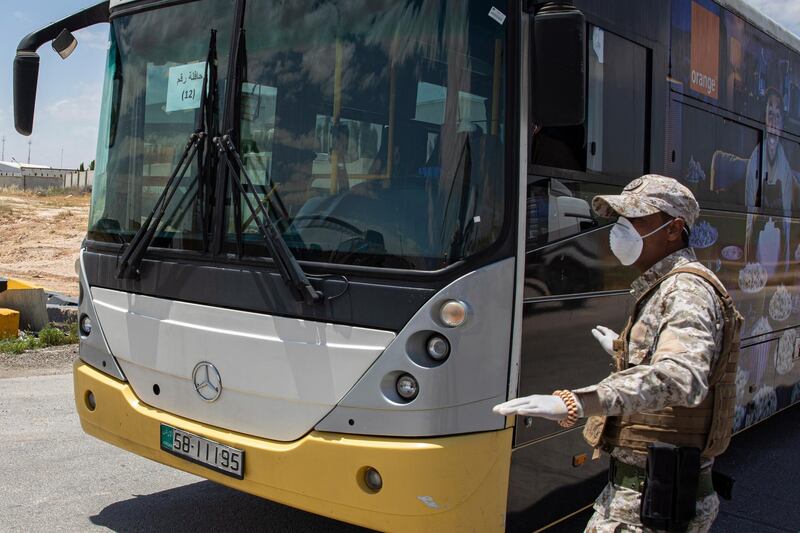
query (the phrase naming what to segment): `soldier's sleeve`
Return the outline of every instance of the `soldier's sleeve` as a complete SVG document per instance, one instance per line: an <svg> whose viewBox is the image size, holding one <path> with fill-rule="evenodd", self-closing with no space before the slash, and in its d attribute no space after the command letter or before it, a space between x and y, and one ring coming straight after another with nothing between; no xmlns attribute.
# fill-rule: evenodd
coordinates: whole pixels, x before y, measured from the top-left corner
<svg viewBox="0 0 800 533"><path fill-rule="evenodd" d="M663 317L659 323L660 333L650 364L637 365L626 370L612 374L597 385L574 391L583 402L586 415L601 414L615 416L660 409L671 406L693 407L699 405L708 394L708 376L718 354L721 329L720 316L715 297L707 288L695 283L679 283L664 296Z"/></svg>

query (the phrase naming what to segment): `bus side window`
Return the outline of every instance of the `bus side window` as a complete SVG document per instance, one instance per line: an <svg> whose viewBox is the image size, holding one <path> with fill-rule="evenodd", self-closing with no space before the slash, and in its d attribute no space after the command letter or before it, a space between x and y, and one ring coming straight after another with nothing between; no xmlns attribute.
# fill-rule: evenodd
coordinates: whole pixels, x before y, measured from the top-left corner
<svg viewBox="0 0 800 533"><path fill-rule="evenodd" d="M647 147L646 115L648 111L647 62L647 52L645 48L595 26L591 26L589 36L588 64L589 78L587 125L587 168L593 171L630 178L637 177L645 171L645 155Z"/></svg>
<svg viewBox="0 0 800 533"><path fill-rule="evenodd" d="M527 200L527 218L526 249L532 249L594 229L609 222L594 215L591 208L591 200L597 194L613 193L613 187L581 182L538 177L529 182Z"/></svg>
<svg viewBox="0 0 800 533"><path fill-rule="evenodd" d="M636 177L644 173L647 147L646 114L648 110L648 52L646 48L590 25L588 44L588 110L585 125L541 128L533 124L530 164L580 171L590 170L621 177Z"/></svg>
<svg viewBox="0 0 800 533"><path fill-rule="evenodd" d="M531 164L571 170L582 171L586 170L586 134L584 125L576 126L537 128L533 133L531 160Z"/></svg>
<svg viewBox="0 0 800 533"><path fill-rule="evenodd" d="M528 298L573 294L606 290L616 290L627 287L632 280L632 269L619 269L619 263L611 253L609 245L609 226L614 220L598 217L591 212L591 201L596 194L617 194L618 187L586 182L553 179L538 177L529 177L527 204L526 264L524 296Z"/></svg>
<svg viewBox="0 0 800 533"><path fill-rule="evenodd" d="M789 203L794 217L800 216L800 143L795 142L787 139L781 139L781 143L786 154L793 179L791 180L792 186L787 188L791 195L791 199Z"/></svg>
<svg viewBox="0 0 800 533"><path fill-rule="evenodd" d="M702 207L711 206L739 210L743 207L751 208L768 207L769 192L776 192L761 187L762 179L761 162L763 145L761 132L757 129L722 116L673 99L669 104L675 108L671 118L673 135L668 141L668 148L676 154L675 161L667 169L668 174L679 180L692 191Z"/></svg>

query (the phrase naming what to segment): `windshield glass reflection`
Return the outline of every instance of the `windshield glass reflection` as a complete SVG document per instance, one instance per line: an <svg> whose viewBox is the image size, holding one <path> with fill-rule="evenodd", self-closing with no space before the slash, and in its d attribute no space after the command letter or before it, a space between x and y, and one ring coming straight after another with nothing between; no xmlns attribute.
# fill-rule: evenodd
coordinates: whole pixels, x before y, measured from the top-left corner
<svg viewBox="0 0 800 533"><path fill-rule="evenodd" d="M284 235L298 257L311 260L400 268L437 269L489 246L496 239L503 221L503 27L485 15L492 8L488 2L406 1L291 2L249 1L246 14L246 79L241 88L241 151L249 172L261 185L249 193L279 197L289 221ZM261 254L255 221L243 221L248 253ZM234 249L235 223L230 212L230 250Z"/></svg>

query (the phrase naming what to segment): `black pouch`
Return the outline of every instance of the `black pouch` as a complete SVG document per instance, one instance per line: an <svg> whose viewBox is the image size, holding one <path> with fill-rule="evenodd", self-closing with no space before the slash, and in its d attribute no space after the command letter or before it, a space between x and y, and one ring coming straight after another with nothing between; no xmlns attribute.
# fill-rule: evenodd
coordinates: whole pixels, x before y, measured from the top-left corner
<svg viewBox="0 0 800 533"><path fill-rule="evenodd" d="M696 502L700 469L700 450L696 448L683 448L663 443L648 444L648 454L645 483L641 503L641 520L643 525L650 528L676 532L686 531L688 524L696 514Z"/></svg>

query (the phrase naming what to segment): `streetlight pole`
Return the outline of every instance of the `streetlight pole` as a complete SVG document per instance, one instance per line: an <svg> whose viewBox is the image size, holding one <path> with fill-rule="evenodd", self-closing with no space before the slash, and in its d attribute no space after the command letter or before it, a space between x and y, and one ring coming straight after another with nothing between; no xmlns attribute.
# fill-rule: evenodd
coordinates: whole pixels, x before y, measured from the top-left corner
<svg viewBox="0 0 800 533"><path fill-rule="evenodd" d="M31 161L31 150L32 140L29 140L28 143L29 147L28 154L28 159L27 161L29 165Z"/></svg>

